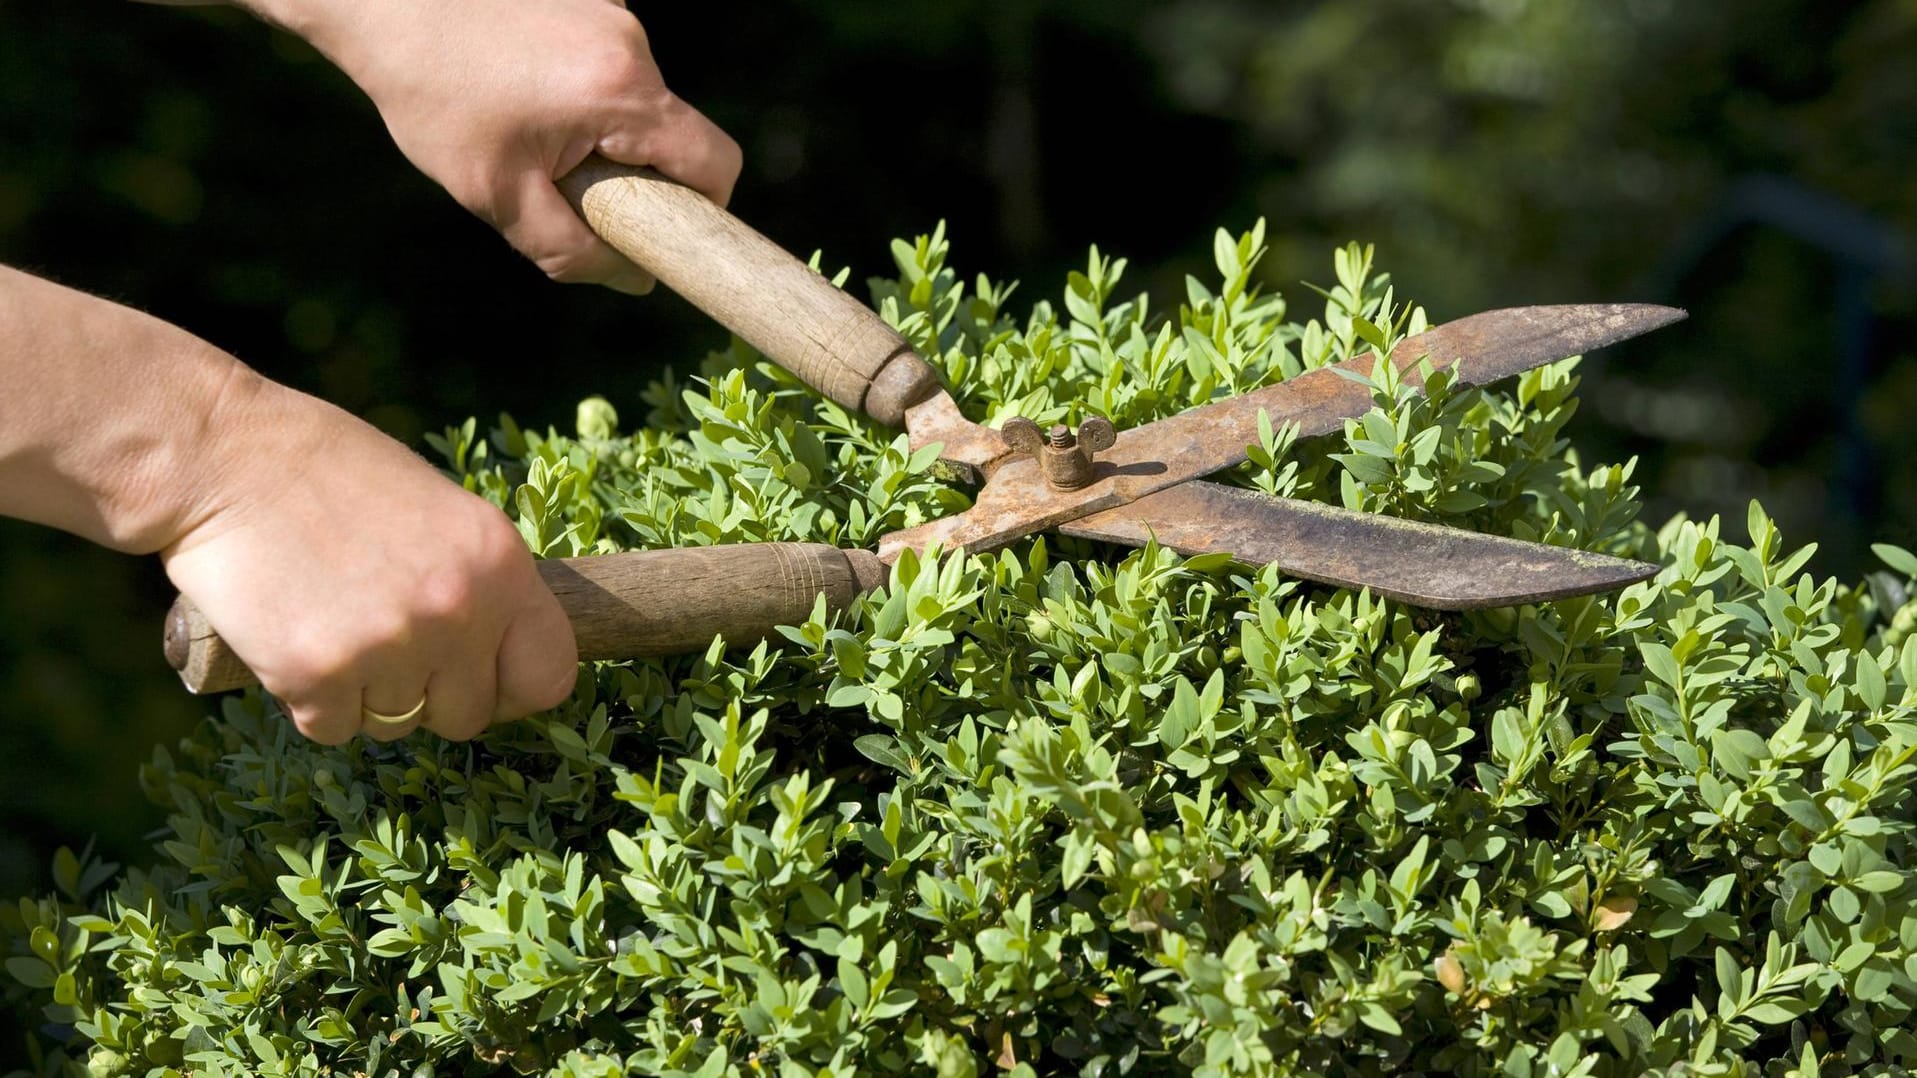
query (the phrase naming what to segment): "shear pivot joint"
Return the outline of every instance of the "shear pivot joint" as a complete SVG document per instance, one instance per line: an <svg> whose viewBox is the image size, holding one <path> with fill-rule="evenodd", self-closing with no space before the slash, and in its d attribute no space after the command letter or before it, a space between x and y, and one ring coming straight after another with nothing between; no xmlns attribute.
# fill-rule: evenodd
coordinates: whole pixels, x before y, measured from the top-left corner
<svg viewBox="0 0 1917 1078"><path fill-rule="evenodd" d="M1033 420L1015 416L1004 423L1000 432L1017 453L1036 458L1048 485L1057 490L1075 490L1088 485L1095 478L1094 455L1116 443L1116 431L1108 420L1098 417L1086 420L1075 433L1063 424L1053 426L1048 432L1042 431Z"/></svg>

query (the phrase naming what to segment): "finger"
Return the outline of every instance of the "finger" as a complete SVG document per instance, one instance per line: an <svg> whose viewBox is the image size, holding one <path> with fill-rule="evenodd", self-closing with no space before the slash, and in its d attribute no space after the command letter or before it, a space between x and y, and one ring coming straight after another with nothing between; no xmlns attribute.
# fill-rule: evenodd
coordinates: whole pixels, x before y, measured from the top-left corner
<svg viewBox="0 0 1917 1078"><path fill-rule="evenodd" d="M524 176L510 204L499 212L499 229L509 242L554 280L571 283L627 283L629 291L637 267L592 232L548 177L533 172Z"/></svg>
<svg viewBox="0 0 1917 1078"><path fill-rule="evenodd" d="M641 108L637 104L619 127L599 140L597 148L602 155L623 164L652 167L679 182L691 186L722 207L728 204L741 169L742 154L738 143L696 109L676 96L667 95L664 102Z"/></svg>
<svg viewBox="0 0 1917 1078"><path fill-rule="evenodd" d="M384 742L404 738L426 721L431 702L425 689L429 679L416 675L410 678L388 676L382 677L363 692L360 731L372 740ZM388 721L384 716L395 717L408 716L402 721Z"/></svg>
<svg viewBox="0 0 1917 1078"><path fill-rule="evenodd" d="M319 744L333 746L345 744L359 731L362 720L360 709L361 694L356 686L340 681L305 687L301 692L289 693L269 684L263 687L281 700L284 710L302 735Z"/></svg>
<svg viewBox="0 0 1917 1078"><path fill-rule="evenodd" d="M484 732L490 724L496 711L496 670L493 664L484 661L474 662L473 658L490 653L482 649L464 652L464 660L461 664L441 667L427 687L427 728L442 737L457 741L468 740Z"/></svg>
<svg viewBox="0 0 1917 1078"><path fill-rule="evenodd" d="M508 626L500 643L497 662L498 693L494 721L509 721L557 706L571 695L578 676L578 657L572 627L558 603L543 585L535 585L537 594Z"/></svg>

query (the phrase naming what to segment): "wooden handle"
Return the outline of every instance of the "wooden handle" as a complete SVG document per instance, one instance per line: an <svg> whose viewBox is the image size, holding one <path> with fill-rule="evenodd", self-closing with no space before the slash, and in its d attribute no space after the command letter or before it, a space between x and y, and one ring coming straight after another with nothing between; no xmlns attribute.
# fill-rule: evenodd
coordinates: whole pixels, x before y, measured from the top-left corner
<svg viewBox="0 0 1917 1078"><path fill-rule="evenodd" d="M594 154L558 184L596 234L662 282L829 399L892 427L903 427L906 409L941 388L935 372L874 312L783 249L699 193L649 170L617 165Z"/></svg>
<svg viewBox="0 0 1917 1078"><path fill-rule="evenodd" d="M689 652L705 648L716 634L735 645L757 643L778 625L804 623L821 593L832 610L844 609L858 595L885 583L887 570L874 553L811 543L759 543L634 552L539 562L538 571L571 620L581 660L615 659ZM195 605L183 596L176 600L165 621L165 654L191 692L213 693L255 684L259 680L220 638Z"/></svg>

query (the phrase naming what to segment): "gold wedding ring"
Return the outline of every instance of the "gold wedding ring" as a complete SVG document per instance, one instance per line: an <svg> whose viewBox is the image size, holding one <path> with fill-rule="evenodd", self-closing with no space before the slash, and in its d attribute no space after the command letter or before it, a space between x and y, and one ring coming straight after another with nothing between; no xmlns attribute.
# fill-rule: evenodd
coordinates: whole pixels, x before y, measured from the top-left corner
<svg viewBox="0 0 1917 1078"><path fill-rule="evenodd" d="M426 698L423 694L418 703L412 708L401 714L385 714L363 706L362 713L365 720L386 725L402 725L411 721L422 712L426 704Z"/></svg>

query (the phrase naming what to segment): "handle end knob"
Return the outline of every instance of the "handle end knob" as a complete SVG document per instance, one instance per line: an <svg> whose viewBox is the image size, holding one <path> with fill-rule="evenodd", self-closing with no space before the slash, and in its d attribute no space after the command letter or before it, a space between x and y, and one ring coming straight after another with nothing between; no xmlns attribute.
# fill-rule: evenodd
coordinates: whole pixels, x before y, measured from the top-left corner
<svg viewBox="0 0 1917 1078"><path fill-rule="evenodd" d="M188 616L191 603L183 597L175 599L164 620L163 639L163 653L171 668L177 672L183 672L190 661L192 641Z"/></svg>

